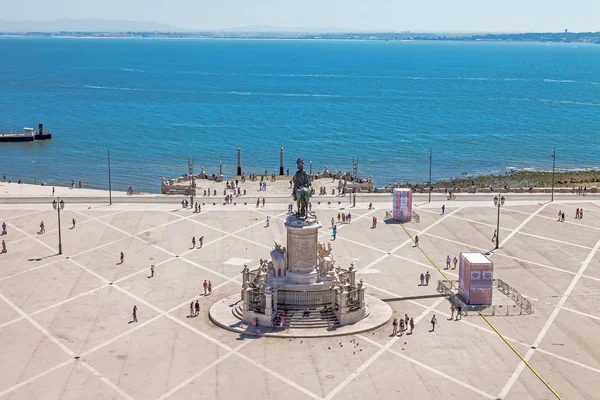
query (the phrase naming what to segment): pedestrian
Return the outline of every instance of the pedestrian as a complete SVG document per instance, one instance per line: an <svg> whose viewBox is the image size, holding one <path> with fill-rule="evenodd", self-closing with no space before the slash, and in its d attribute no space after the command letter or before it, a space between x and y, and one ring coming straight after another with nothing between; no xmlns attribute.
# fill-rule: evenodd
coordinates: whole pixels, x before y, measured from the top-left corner
<svg viewBox="0 0 600 400"><path fill-rule="evenodd" d="M559 210L558 215L558 221L560 222L562 215L562 210Z"/></svg>
<svg viewBox="0 0 600 400"><path fill-rule="evenodd" d="M194 304L193 300L190 304L190 317L193 317L194 315Z"/></svg>
<svg viewBox="0 0 600 400"><path fill-rule="evenodd" d="M196 299L195 308L195 316L199 315L200 309L199 301L197 300Z"/></svg>
<svg viewBox="0 0 600 400"><path fill-rule="evenodd" d="M79 189L80 188L81 190L82 186L82 183L80 179L78 182Z"/></svg>
<svg viewBox="0 0 600 400"><path fill-rule="evenodd" d="M75 229L76 225L76 220L74 217L72 220L72 229Z"/></svg>
<svg viewBox="0 0 600 400"><path fill-rule="evenodd" d="M422 272L420 275L420 285L418 286L424 286L424 282L425 276Z"/></svg>
<svg viewBox="0 0 600 400"><path fill-rule="evenodd" d="M405 323L403 319L400 319L399 324L399 335L402 336L402 335L405 330Z"/></svg>
<svg viewBox="0 0 600 400"><path fill-rule="evenodd" d="M269 227L270 225L270 218L268 215L266 218L266 226Z"/></svg>
<svg viewBox="0 0 600 400"><path fill-rule="evenodd" d="M373 206L372 203L369 203L369 210L372 210Z"/></svg>
<svg viewBox="0 0 600 400"><path fill-rule="evenodd" d="M341 214L338 212L337 218L337 222L340 223Z"/></svg>
<svg viewBox="0 0 600 400"><path fill-rule="evenodd" d="M425 284L427 287L430 280L431 277L428 271L427 270L425 277L425 282L426 282Z"/></svg>
<svg viewBox="0 0 600 400"><path fill-rule="evenodd" d="M138 306L134 305L133 310L133 322L138 322L137 317L137 307Z"/></svg>
<svg viewBox="0 0 600 400"><path fill-rule="evenodd" d="M195 207L194 213L198 213L198 205L196 202Z"/></svg>
<svg viewBox="0 0 600 400"><path fill-rule="evenodd" d="M409 324L410 319L406 313L405 314L404 320L405 324L405 330L408 330Z"/></svg>
<svg viewBox="0 0 600 400"><path fill-rule="evenodd" d="M332 230L335 223L335 220L333 216L331 219L331 226Z"/></svg>
<svg viewBox="0 0 600 400"><path fill-rule="evenodd" d="M372 219L372 228L376 228L377 220L378 219L374 216Z"/></svg>
<svg viewBox="0 0 600 400"><path fill-rule="evenodd" d="M195 248L196 244L196 239L194 235L192 238L192 249Z"/></svg>
<svg viewBox="0 0 600 400"><path fill-rule="evenodd" d="M450 269L451 261L451 259L449 255L447 255L446 262L446 266L445 270Z"/></svg>
<svg viewBox="0 0 600 400"><path fill-rule="evenodd" d="M152 277L154 276L155 266L153 263L151 266L151 277Z"/></svg>
<svg viewBox="0 0 600 400"><path fill-rule="evenodd" d="M434 332L436 323L437 323L437 320L435 314L434 314L431 320L432 326L432 332Z"/></svg>
<svg viewBox="0 0 600 400"><path fill-rule="evenodd" d="M204 292L205 297L207 295L207 291L208 285L207 280L204 280L203 286Z"/></svg>
<svg viewBox="0 0 600 400"><path fill-rule="evenodd" d="M451 269L456 269L457 264L458 260L456 256L455 256L453 260L454 267Z"/></svg>
<svg viewBox="0 0 600 400"><path fill-rule="evenodd" d="M256 207L258 208L260 204L260 198L257 198Z"/></svg>
<svg viewBox="0 0 600 400"><path fill-rule="evenodd" d="M2 253L7 253L7 250L5 240L2 240Z"/></svg>
<svg viewBox="0 0 600 400"><path fill-rule="evenodd" d="M342 223L346 223L346 214L344 213L342 213Z"/></svg>
<svg viewBox="0 0 600 400"><path fill-rule="evenodd" d="M582 219L583 219L583 208L581 208L579 214L579 218Z"/></svg>
<svg viewBox="0 0 600 400"><path fill-rule="evenodd" d="M333 239L334 240L336 239L337 231L337 229L335 225L334 226L334 227L332 231Z"/></svg>
<svg viewBox="0 0 600 400"><path fill-rule="evenodd" d="M52 187L52 196L54 196L55 192L55 187Z"/></svg>
<svg viewBox="0 0 600 400"><path fill-rule="evenodd" d="M210 280L208 282L208 293L209 295L212 294L212 284Z"/></svg>
<svg viewBox="0 0 600 400"><path fill-rule="evenodd" d="M410 334L412 334L414 329L414 319L412 318L410 318Z"/></svg>
<svg viewBox="0 0 600 400"><path fill-rule="evenodd" d="M71 188L74 188L74 183L75 183L73 179L71 183Z"/></svg>
<svg viewBox="0 0 600 400"><path fill-rule="evenodd" d="M456 309L457 309L457 314L455 320L463 319L462 318L462 309L461 305L458 305Z"/></svg>
<svg viewBox="0 0 600 400"><path fill-rule="evenodd" d="M392 326L393 324L393 328L392 335L390 336L395 336L397 334L397 330L398 322L397 318L394 318L393 322Z"/></svg>
<svg viewBox="0 0 600 400"><path fill-rule="evenodd" d="M415 242L415 246L413 247L419 247L419 239L418 235L415 235L414 242Z"/></svg>
<svg viewBox="0 0 600 400"><path fill-rule="evenodd" d="M3 222L2 227L2 235L6 235L7 233L7 231L6 226L7 226L5 222Z"/></svg>
<svg viewBox="0 0 600 400"><path fill-rule="evenodd" d="M264 209L265 205L265 199L263 196L262 202L262 206Z"/></svg>
<svg viewBox="0 0 600 400"><path fill-rule="evenodd" d="M564 222L565 220L565 215L563 211L561 218L561 222Z"/></svg>
<svg viewBox="0 0 600 400"><path fill-rule="evenodd" d="M442 209L441 207L442 211L442 215L444 215L445 211L445 205L442 205Z"/></svg>
<svg viewBox="0 0 600 400"><path fill-rule="evenodd" d="M451 303L451 315L450 320L454 319L454 317L455 307L453 303Z"/></svg>
<svg viewBox="0 0 600 400"><path fill-rule="evenodd" d="M45 233L45 226L43 221L41 221L40 226L40 233L43 234Z"/></svg>
<svg viewBox="0 0 600 400"><path fill-rule="evenodd" d="M576 217L574 218L578 219L579 217L579 208L577 208L576 211Z"/></svg>
<svg viewBox="0 0 600 400"><path fill-rule="evenodd" d="M346 217L348 223L351 223L351 213L348 213L347 215L347 219Z"/></svg>
<svg viewBox="0 0 600 400"><path fill-rule="evenodd" d="M120 264L123 264L124 262L124 254L121 250L120 255Z"/></svg>
<svg viewBox="0 0 600 400"><path fill-rule="evenodd" d="M181 201L182 207L183 208L185 208L185 200L183 200Z"/></svg>
<svg viewBox="0 0 600 400"><path fill-rule="evenodd" d="M202 248L203 246L204 235L203 237L202 235L199 239L199 244L200 246L198 247Z"/></svg>

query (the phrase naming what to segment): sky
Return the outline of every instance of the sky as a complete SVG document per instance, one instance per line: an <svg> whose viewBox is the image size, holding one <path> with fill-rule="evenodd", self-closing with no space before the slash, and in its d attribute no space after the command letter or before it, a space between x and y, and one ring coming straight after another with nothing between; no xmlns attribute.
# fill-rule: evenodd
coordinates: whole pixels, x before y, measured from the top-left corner
<svg viewBox="0 0 600 400"><path fill-rule="evenodd" d="M208 30L255 26L273 26L287 28L309 28L367 31L490 32L555 32L567 29L571 31L600 31L600 0L390 0L167 0L11 0L0 0L0 20L106 19L110 20L153 21L187 29Z"/></svg>

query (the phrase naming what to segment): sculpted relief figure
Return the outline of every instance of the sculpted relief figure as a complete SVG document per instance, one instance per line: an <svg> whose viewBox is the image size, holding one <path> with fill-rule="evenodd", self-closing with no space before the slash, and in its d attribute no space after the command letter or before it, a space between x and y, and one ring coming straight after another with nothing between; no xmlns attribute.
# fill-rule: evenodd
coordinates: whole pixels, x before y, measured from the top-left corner
<svg viewBox="0 0 600 400"><path fill-rule="evenodd" d="M311 185L310 178L304 169L304 161L300 157L297 161L298 170L293 177L293 198L297 203L297 216L305 219L308 215L308 206L310 201L311 191Z"/></svg>
<svg viewBox="0 0 600 400"><path fill-rule="evenodd" d="M286 254L286 248L275 242L275 247L270 253L274 270L277 276L281 276L285 275L285 272L287 268Z"/></svg>

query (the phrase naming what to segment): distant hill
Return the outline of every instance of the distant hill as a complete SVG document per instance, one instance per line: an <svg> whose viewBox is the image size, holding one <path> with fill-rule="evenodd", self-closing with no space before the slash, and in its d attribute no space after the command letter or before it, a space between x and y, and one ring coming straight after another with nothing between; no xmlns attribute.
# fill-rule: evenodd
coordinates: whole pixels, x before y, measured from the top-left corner
<svg viewBox="0 0 600 400"><path fill-rule="evenodd" d="M58 32L62 31L73 32L126 32L130 31L139 32L183 32L187 30L185 29L155 22L137 21L102 20L98 19L61 19L50 21L12 21L0 20L0 32Z"/></svg>

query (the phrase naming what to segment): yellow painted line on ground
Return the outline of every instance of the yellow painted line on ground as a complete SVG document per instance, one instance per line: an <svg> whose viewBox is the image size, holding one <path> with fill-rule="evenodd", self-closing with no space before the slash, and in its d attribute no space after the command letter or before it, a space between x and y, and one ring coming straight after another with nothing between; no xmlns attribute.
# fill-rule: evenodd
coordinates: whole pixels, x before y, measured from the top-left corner
<svg viewBox="0 0 600 400"><path fill-rule="evenodd" d="M552 393L557 399L562 400L561 396L552 388L549 384L533 367L520 353L515 347L510 344L507 340L489 320L486 316L484 316L480 311L476 311L479 315L494 331L504 342L521 360L535 375ZM455 290L458 290L458 288L455 284L436 264L421 247L420 245L417 245L418 248L429 261L438 271L444 278L444 279L450 283ZM414 243L414 239L412 236L404 226L404 224L401 224L402 228L411 239Z"/></svg>

